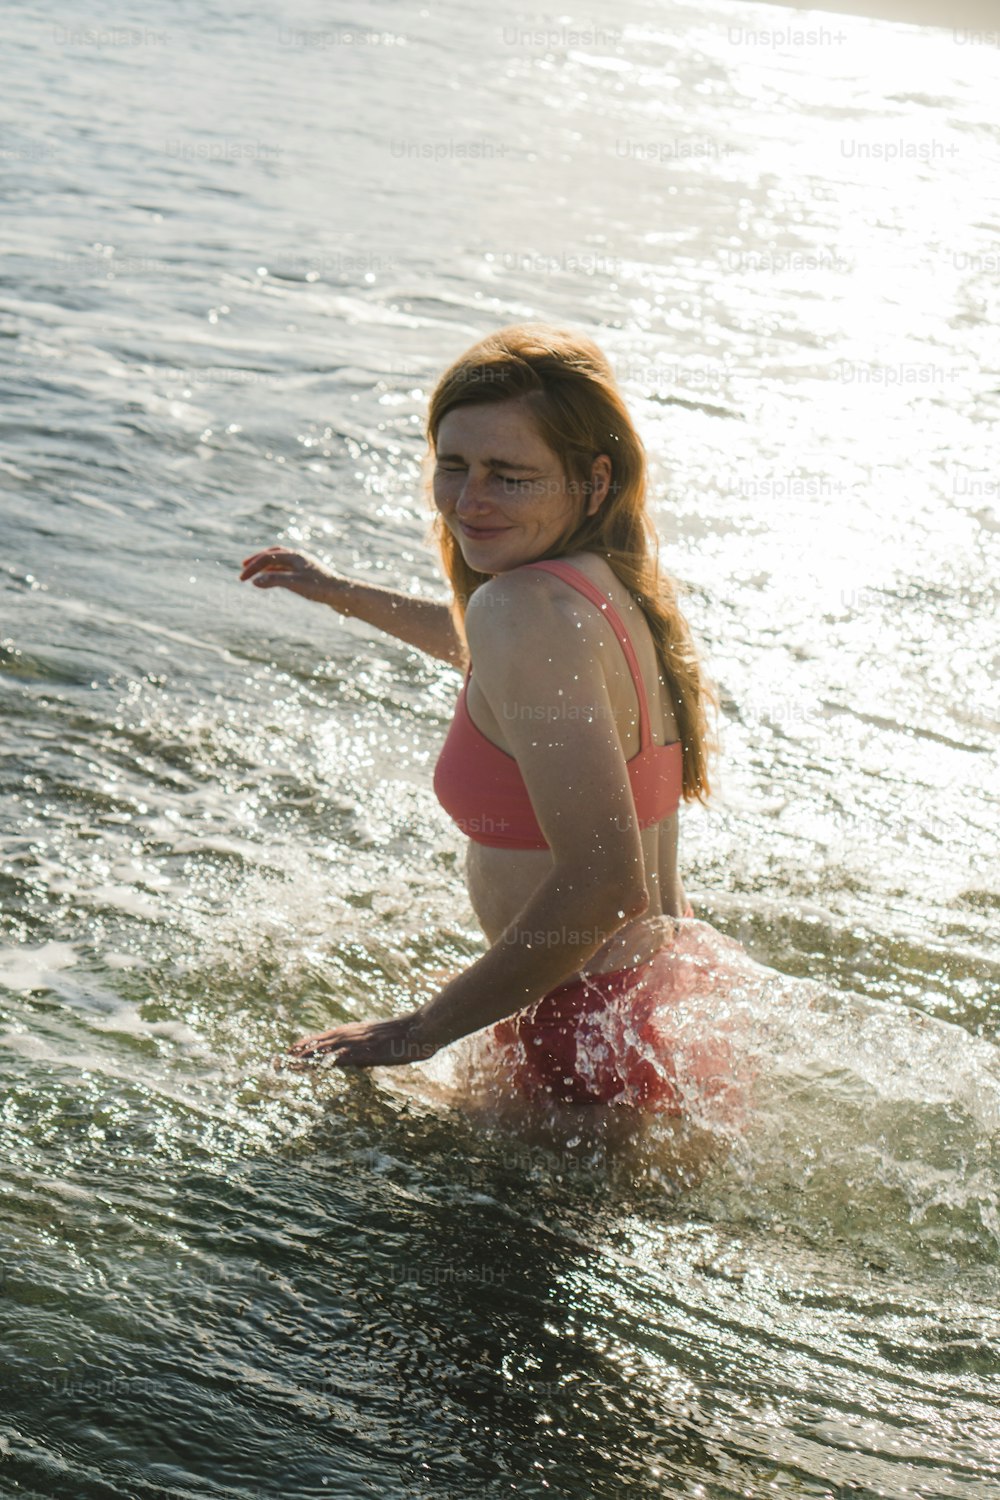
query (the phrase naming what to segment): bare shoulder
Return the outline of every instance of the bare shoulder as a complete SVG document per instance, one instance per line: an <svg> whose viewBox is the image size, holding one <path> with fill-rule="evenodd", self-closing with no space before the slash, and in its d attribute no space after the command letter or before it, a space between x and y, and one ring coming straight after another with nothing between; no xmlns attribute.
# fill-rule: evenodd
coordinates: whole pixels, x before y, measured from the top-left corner
<svg viewBox="0 0 1000 1500"><path fill-rule="evenodd" d="M539 569L520 567L493 576L473 592L467 607L466 618L481 618L485 613L504 612L514 614L542 600L552 593L545 586L552 576Z"/></svg>
<svg viewBox="0 0 1000 1500"><path fill-rule="evenodd" d="M588 681L598 669L591 629L592 623L583 619L571 592L560 579L542 570L520 569L497 575L475 591L467 609L465 623L468 646L478 684L487 697L534 690L542 698L559 696L569 681Z"/></svg>
<svg viewBox="0 0 1000 1500"><path fill-rule="evenodd" d="M542 630L552 630L558 636L578 638L587 622L587 612L581 609L581 595L558 576L541 569L522 567L495 575L473 593L466 610L465 621L470 648L475 650L477 643L487 646L499 636L518 643Z"/></svg>

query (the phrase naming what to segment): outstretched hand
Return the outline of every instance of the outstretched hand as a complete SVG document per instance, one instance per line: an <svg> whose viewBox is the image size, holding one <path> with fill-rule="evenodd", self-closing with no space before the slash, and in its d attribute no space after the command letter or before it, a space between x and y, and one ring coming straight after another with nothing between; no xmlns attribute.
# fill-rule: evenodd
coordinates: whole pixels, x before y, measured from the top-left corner
<svg viewBox="0 0 1000 1500"><path fill-rule="evenodd" d="M281 1060L286 1067L303 1067L327 1058L336 1066L362 1068L405 1064L428 1059L438 1048L432 1044L420 1041L416 1033L417 1014L412 1013L388 1021L347 1023L318 1034L302 1038L291 1046ZM284 1056L291 1057L291 1062L284 1061Z"/></svg>
<svg viewBox="0 0 1000 1500"><path fill-rule="evenodd" d="M311 555L293 551L276 545L243 559L240 581L251 581L259 588L281 587L310 600L323 603L329 600L336 577Z"/></svg>

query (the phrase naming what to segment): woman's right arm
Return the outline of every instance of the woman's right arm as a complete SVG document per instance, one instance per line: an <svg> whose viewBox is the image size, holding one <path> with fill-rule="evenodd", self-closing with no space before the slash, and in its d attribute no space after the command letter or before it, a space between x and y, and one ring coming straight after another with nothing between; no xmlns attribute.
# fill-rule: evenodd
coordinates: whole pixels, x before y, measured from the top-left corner
<svg viewBox="0 0 1000 1500"><path fill-rule="evenodd" d="M455 627L450 606L342 577L332 573L311 556L275 546L247 557L242 564L241 581L251 580L259 588L281 587L308 599L328 605L340 614L361 620L391 634L439 659L461 667L465 660L464 646Z"/></svg>

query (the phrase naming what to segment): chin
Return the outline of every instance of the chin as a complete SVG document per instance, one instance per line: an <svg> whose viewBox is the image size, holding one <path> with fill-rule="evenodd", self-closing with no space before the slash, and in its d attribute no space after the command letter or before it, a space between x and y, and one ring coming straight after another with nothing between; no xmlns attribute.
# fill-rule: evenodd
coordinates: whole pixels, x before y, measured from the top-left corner
<svg viewBox="0 0 1000 1500"><path fill-rule="evenodd" d="M521 559L516 557L516 549L507 538L502 537L478 539L468 537L460 533L458 537L459 546L466 563L479 571L496 571L500 568L507 568L518 565ZM512 551L517 559L511 560Z"/></svg>
<svg viewBox="0 0 1000 1500"><path fill-rule="evenodd" d="M494 574L510 571L534 559L529 555L523 556L506 552L499 548L491 549L481 546L471 548L468 552L462 551L468 566L480 572Z"/></svg>

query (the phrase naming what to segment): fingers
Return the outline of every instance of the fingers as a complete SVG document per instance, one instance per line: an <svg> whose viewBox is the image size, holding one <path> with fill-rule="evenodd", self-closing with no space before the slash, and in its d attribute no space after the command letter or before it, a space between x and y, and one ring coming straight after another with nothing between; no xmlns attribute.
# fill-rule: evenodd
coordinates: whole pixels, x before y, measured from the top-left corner
<svg viewBox="0 0 1000 1500"><path fill-rule="evenodd" d="M293 1064L301 1066L324 1062L339 1068L363 1068L375 1065L381 1060L377 1052L373 1052L369 1043L360 1039L349 1041L322 1042L312 1046L307 1042L300 1042L287 1049Z"/></svg>
<svg viewBox="0 0 1000 1500"><path fill-rule="evenodd" d="M286 1054L276 1054L271 1061L276 1072L289 1072L304 1074L315 1071L320 1059L316 1057L310 1057L299 1059L290 1057Z"/></svg>
<svg viewBox="0 0 1000 1500"><path fill-rule="evenodd" d="M284 558L289 558L297 554L276 544L250 555L242 560L242 566L246 566L253 562L261 560L266 560L277 557Z"/></svg>
<svg viewBox="0 0 1000 1500"><path fill-rule="evenodd" d="M327 1049L302 1050L302 1043L289 1048L283 1053L277 1054L273 1060L276 1070L281 1071L286 1070L300 1072L308 1071L322 1062L338 1062L337 1057L331 1057L331 1051Z"/></svg>
<svg viewBox="0 0 1000 1500"><path fill-rule="evenodd" d="M357 1059L351 1058L343 1051L334 1052L333 1049L320 1049L309 1052L294 1052L290 1049L285 1053L275 1055L274 1064L277 1071L307 1072L321 1065L347 1070L357 1068L363 1068L371 1065L367 1059L361 1058Z"/></svg>
<svg viewBox="0 0 1000 1500"><path fill-rule="evenodd" d="M339 1044L331 1042L324 1043L321 1038L307 1038L294 1043L287 1049L291 1055L304 1056L328 1052L333 1050Z"/></svg>
<svg viewBox="0 0 1000 1500"><path fill-rule="evenodd" d="M290 574L293 570L293 565L298 555L281 548L271 548L244 559L240 579L245 581L261 573L279 571Z"/></svg>
<svg viewBox="0 0 1000 1500"><path fill-rule="evenodd" d="M333 1032L327 1032L299 1039L288 1048L288 1054L293 1057L314 1059L345 1051L351 1047L352 1042L342 1036L338 1036ZM334 1059L339 1062L339 1056ZM358 1046L356 1040L353 1045Z"/></svg>
<svg viewBox="0 0 1000 1500"><path fill-rule="evenodd" d="M340 1068L364 1068L387 1064L391 1059L386 1050L386 1040L383 1034L383 1025L367 1026L362 1023L349 1023L344 1026L300 1039L287 1049L287 1055L297 1063L314 1063L322 1060Z"/></svg>

